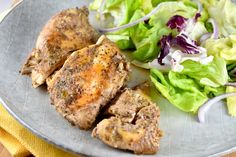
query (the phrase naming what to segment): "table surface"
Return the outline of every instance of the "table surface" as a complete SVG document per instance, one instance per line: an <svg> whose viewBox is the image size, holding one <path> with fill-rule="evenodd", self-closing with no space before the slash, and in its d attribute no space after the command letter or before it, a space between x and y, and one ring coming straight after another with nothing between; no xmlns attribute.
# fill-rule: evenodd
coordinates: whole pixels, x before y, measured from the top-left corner
<svg viewBox="0 0 236 157"><path fill-rule="evenodd" d="M0 143L0 157L13 157L11 155L5 147ZM236 157L236 152L233 153L225 156L223 157ZM17 3L19 0L12 0L12 3L13 5Z"/></svg>
<svg viewBox="0 0 236 157"><path fill-rule="evenodd" d="M1 143L0 145L0 156L3 157L12 157L6 148L4 148L4 147Z"/></svg>

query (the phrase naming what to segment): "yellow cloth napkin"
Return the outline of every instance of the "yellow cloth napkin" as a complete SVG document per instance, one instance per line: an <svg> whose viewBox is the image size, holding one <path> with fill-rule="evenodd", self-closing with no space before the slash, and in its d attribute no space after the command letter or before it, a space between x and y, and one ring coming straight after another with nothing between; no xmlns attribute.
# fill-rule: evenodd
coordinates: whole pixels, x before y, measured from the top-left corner
<svg viewBox="0 0 236 157"><path fill-rule="evenodd" d="M52 145L39 138L26 129L13 118L4 108L0 103L0 141L9 151L14 157L25 157L28 155L32 154L37 157L77 157L79 156L64 151L60 149L59 149Z"/></svg>

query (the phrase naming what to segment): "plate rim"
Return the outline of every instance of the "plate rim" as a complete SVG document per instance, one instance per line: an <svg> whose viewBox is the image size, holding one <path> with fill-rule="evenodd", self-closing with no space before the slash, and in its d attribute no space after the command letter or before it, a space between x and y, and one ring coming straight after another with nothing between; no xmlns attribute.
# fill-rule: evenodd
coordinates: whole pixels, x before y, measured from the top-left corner
<svg viewBox="0 0 236 157"><path fill-rule="evenodd" d="M86 156L88 155L93 157L95 155L88 153L82 153L67 146L61 143L58 143L54 141L55 140L42 133L30 125L18 116L13 110L10 106L8 106L6 102L10 103L7 99L7 98L3 98L3 96L1 96L1 91L0 93L0 106L2 103L2 105L11 116L25 128L35 135L39 138L50 144L51 144L57 148L61 149L69 153L74 153L72 154ZM216 153L207 155L209 157L214 157L226 155L235 152L236 154L236 145L234 146L229 148L223 151L216 151ZM9 16L13 12L19 7L31 0L22 0L16 4L6 15L0 22L0 26L2 23L2 22L6 20ZM5 99L5 101L3 100ZM158 153L157 154L158 156Z"/></svg>
<svg viewBox="0 0 236 157"><path fill-rule="evenodd" d="M0 24L4 21L9 14L17 7L23 3L23 1L27 1L25 0L19 0L19 2L18 2L12 7L5 10L7 12L5 13L4 11L1 13L0 14L6 14L2 16L5 16L3 17L1 21L0 19Z"/></svg>

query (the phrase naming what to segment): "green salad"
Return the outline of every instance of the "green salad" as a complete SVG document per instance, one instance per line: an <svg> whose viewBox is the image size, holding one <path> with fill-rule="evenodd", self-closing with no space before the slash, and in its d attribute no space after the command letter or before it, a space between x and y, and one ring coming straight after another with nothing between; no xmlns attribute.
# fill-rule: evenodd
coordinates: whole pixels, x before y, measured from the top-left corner
<svg viewBox="0 0 236 157"><path fill-rule="evenodd" d="M202 0L198 1L184 0L96 0L90 4L90 10L97 11L97 18L102 21L106 21L108 19L112 19L107 28L100 28L100 32L105 34L110 40L114 41L121 50L128 50L131 56L133 64L150 70L150 76L151 80L160 93L176 107L182 111L195 113L199 112L202 106L207 105L207 101L213 98L213 102L227 97L227 103L229 114L236 117L236 90L234 81L236 80L236 5L230 0ZM206 109L200 111L205 113L209 106L205 106Z"/></svg>

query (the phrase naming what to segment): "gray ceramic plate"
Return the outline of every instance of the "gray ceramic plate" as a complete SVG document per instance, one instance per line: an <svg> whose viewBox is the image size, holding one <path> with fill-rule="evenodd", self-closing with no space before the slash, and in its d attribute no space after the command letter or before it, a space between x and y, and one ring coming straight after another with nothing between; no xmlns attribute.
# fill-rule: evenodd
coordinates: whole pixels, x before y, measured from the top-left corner
<svg viewBox="0 0 236 157"><path fill-rule="evenodd" d="M70 0L24 0L21 4L16 7L3 21L0 25L0 93L1 101L9 112L21 123L38 136L60 147L73 152L84 154L91 156L99 156L103 157L110 156L125 157L134 155L128 152L112 149L96 139L91 138L90 132L82 131L72 126L58 114L50 104L48 95L44 87L33 89L29 78L20 76L18 72L23 61L34 46L36 38L42 27L49 18L56 13L66 8L85 5L90 1ZM159 153L155 156L162 157L167 156L182 157L217 156L234 151L236 146L236 119L227 115L225 104L222 103L216 104L208 115L206 124L199 124L195 116L181 112L173 107L165 100L159 98L158 103L161 109L161 117L160 126L165 133L164 137L161 141L161 147ZM140 81L136 76L138 72L134 72L133 80Z"/></svg>

